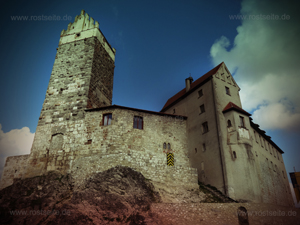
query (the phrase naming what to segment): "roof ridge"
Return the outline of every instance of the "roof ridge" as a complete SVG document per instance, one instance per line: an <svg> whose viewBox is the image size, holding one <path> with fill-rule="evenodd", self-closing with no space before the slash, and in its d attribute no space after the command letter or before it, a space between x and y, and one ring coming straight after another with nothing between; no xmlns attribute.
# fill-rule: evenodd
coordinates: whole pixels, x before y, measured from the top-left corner
<svg viewBox="0 0 300 225"><path fill-rule="evenodd" d="M221 62L220 64L216 66L212 69L203 75L193 82L191 84L190 88L188 92L186 92L186 88L184 88L180 91L178 92L170 98L167 101L163 107L161 111L165 110L173 104L178 100L183 97L184 97L194 91L195 87L202 84L203 83L209 78L216 73L224 62Z"/></svg>

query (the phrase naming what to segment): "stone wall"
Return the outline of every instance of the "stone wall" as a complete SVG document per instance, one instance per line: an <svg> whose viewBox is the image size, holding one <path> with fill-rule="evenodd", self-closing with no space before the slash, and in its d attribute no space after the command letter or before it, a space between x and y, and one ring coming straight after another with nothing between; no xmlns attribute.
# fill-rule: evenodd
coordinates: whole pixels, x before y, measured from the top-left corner
<svg viewBox="0 0 300 225"><path fill-rule="evenodd" d="M83 178L95 172L103 171L117 165L127 165L143 173L146 178L169 183L187 185L197 185L197 174L196 169L190 168L187 150L186 119L185 117L178 118L174 116L115 106L109 106L102 109L94 109L85 111L85 120L67 121L56 124L47 124L43 126L38 126L36 131L40 134L36 136L32 149L30 160L24 177L30 177L40 175L48 171L55 170L77 173ZM139 129L133 128L133 120L134 116L143 117L143 129ZM167 166L167 152L174 153L175 167ZM103 126L103 114L112 113L112 120L110 125ZM170 149L164 149L164 143L170 143Z"/></svg>
<svg viewBox="0 0 300 225"><path fill-rule="evenodd" d="M97 108L102 106L111 105L112 103L113 82L114 72L114 61L106 51L103 45L98 41L95 36L95 48L93 60L89 92L88 93L88 101L87 108Z"/></svg>
<svg viewBox="0 0 300 225"><path fill-rule="evenodd" d="M2 189L13 184L14 179L18 179L22 178L23 173L27 165L29 155L22 155L18 156L15 156L7 157L1 180L0 187L0 189Z"/></svg>

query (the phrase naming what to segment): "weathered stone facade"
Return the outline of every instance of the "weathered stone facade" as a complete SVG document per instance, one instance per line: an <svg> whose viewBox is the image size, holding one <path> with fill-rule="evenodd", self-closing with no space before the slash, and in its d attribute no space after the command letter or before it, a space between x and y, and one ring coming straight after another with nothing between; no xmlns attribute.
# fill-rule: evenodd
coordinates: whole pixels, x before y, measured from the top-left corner
<svg viewBox="0 0 300 225"><path fill-rule="evenodd" d="M151 179L157 188L161 183L174 188L173 192L178 187L189 189L198 188L198 180L216 187L226 195L239 201L258 202L287 205L292 205L292 200L282 155L283 151L255 124L251 121L250 114L243 110L239 95L240 89L223 62L195 81L191 77L186 80L186 87L167 101L161 112L155 112L112 105L112 98L115 52L98 28L99 24L82 11L75 19L75 23L70 23L67 30L62 31L58 49L31 151L29 156L8 157L0 188L12 185L14 178L27 178L41 175L51 171L58 171L71 174L80 183L94 173L103 171L118 165L128 166L142 173L147 179Z"/></svg>
<svg viewBox="0 0 300 225"><path fill-rule="evenodd" d="M249 202L260 202L292 206L293 202L285 168L282 157L283 152L258 125L252 122L251 115L242 109L239 93L240 89L223 62L216 67L195 81L185 86L187 87L168 100L161 112L170 113L174 112L188 117L187 122L188 150L191 166L198 169L198 179L204 183L215 186L225 194L235 200Z"/></svg>

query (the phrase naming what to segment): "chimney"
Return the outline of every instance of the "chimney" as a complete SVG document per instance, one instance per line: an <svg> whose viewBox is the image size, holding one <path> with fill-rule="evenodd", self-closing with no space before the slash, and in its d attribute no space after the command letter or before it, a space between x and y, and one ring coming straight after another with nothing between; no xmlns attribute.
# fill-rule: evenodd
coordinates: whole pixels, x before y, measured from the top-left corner
<svg viewBox="0 0 300 225"><path fill-rule="evenodd" d="M187 93L190 89L192 81L193 83L193 79L191 76L185 79L186 87L186 91Z"/></svg>

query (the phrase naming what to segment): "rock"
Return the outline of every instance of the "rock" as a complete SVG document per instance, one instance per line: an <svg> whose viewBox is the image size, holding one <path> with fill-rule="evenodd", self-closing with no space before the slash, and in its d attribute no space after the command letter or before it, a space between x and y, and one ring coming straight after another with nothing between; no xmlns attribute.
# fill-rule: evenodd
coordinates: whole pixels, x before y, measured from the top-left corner
<svg viewBox="0 0 300 225"><path fill-rule="evenodd" d="M152 183L141 174L128 167L121 166L117 166L106 171L95 174L86 180L84 185L78 186L70 174L61 174L58 172L50 172L43 176L35 177L17 181L12 185L0 191L0 224L86 224L128 224L132 225L137 224L162 224L158 217L151 211L151 204L161 202L161 196L154 189Z"/></svg>

